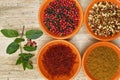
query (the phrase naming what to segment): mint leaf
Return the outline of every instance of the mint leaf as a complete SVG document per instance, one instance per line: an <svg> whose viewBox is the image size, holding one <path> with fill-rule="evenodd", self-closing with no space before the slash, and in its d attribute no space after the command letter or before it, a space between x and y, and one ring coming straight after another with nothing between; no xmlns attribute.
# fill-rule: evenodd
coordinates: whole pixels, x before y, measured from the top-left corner
<svg viewBox="0 0 120 80"><path fill-rule="evenodd" d="M29 69L33 69L33 65L31 63L31 61L27 63L26 67Z"/></svg>
<svg viewBox="0 0 120 80"><path fill-rule="evenodd" d="M33 69L33 65L32 65L30 60L28 61L24 61L22 65L23 65L23 69L26 70L26 68L31 69Z"/></svg>
<svg viewBox="0 0 120 80"><path fill-rule="evenodd" d="M33 69L32 61L29 59L31 58L35 55L28 53L30 54L24 53L19 54L20 57L18 59L16 63L16 65L18 65L22 63L24 71L25 70L27 69L25 68L32 69Z"/></svg>
<svg viewBox="0 0 120 80"><path fill-rule="evenodd" d="M25 46L23 47L25 51L31 51L29 52L34 51L36 50L36 47L29 46Z"/></svg>
<svg viewBox="0 0 120 80"><path fill-rule="evenodd" d="M28 62L23 62L22 65L23 65L23 69L26 70Z"/></svg>
<svg viewBox="0 0 120 80"><path fill-rule="evenodd" d="M23 61L22 57L19 57L16 63L16 65L20 65Z"/></svg>
<svg viewBox="0 0 120 80"><path fill-rule="evenodd" d="M19 48L19 44L15 42L12 42L7 48L6 52L9 54L15 53Z"/></svg>
<svg viewBox="0 0 120 80"><path fill-rule="evenodd" d="M33 57L35 55L28 53L30 54L24 53L18 55L27 59L29 59Z"/></svg>
<svg viewBox="0 0 120 80"><path fill-rule="evenodd" d="M16 65L18 65L22 64L24 70L26 70L26 68L29 69L33 69L32 61L29 59L32 58L34 55L30 53L29 54L25 53L21 53L20 55L19 53L19 57L16 63Z"/></svg>
<svg viewBox="0 0 120 80"><path fill-rule="evenodd" d="M16 38L14 41L14 42L19 43L25 41L23 38Z"/></svg>
<svg viewBox="0 0 120 80"><path fill-rule="evenodd" d="M43 32L40 30L30 30L25 33L27 34L25 34L28 39L36 39L40 37L41 35L42 37Z"/></svg>
<svg viewBox="0 0 120 80"><path fill-rule="evenodd" d="M2 29L1 32L3 35L9 38L16 37L19 35L17 31L16 30L8 29Z"/></svg>

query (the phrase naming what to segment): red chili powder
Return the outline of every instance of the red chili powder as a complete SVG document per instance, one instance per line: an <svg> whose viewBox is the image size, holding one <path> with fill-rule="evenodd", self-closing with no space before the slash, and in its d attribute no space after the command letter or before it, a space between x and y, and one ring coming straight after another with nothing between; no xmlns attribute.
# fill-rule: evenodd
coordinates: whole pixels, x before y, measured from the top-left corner
<svg viewBox="0 0 120 80"><path fill-rule="evenodd" d="M76 56L73 52L71 48L68 46L62 44L58 44L56 45L50 46L43 55L43 59L42 62L44 67L49 74L53 77L57 76L68 75L66 76L70 75L71 71L72 70L74 65L76 62L75 63Z"/></svg>
<svg viewBox="0 0 120 80"><path fill-rule="evenodd" d="M79 9L76 5L76 2L73 0L55 0L49 3L49 4L44 11L44 23L47 28L51 33L56 35L59 36L65 36L72 33L78 25L79 21Z"/></svg>

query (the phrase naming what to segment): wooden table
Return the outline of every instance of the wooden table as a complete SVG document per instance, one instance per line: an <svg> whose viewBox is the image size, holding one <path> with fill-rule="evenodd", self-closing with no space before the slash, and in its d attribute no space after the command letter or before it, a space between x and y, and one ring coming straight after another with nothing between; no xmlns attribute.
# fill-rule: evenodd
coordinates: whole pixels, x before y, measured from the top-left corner
<svg viewBox="0 0 120 80"><path fill-rule="evenodd" d="M22 26L25 25L25 30L36 29L40 29L40 27L38 23L38 12L39 8L43 2L45 0L0 0L0 30L4 28L17 29L21 34ZM37 69L36 62L36 57L38 53L38 49L36 52L33 53L36 55L32 60L34 64L34 69L32 70L28 70L24 71L21 65L20 66L16 66L15 63L17 59L19 51L12 55L10 55L6 54L6 48L9 44L11 42L15 39L14 38L10 39L5 37L0 33L0 80L43 80L45 79L41 76L40 75ZM73 37L69 40L72 43L78 48L82 57L82 55L88 46L89 46L93 43L98 41L94 39L87 33L87 32L84 26L85 25L83 25L80 31ZM38 40L37 38L38 48L40 48L45 44L50 41L53 40L52 38L45 34L40 38ZM75 78L74 80L88 80L82 71L82 68L81 70ZM84 11L86 7L91 0L79 0L79 1L82 6ZM113 42L119 46L120 44L120 38L117 39L113 41Z"/></svg>

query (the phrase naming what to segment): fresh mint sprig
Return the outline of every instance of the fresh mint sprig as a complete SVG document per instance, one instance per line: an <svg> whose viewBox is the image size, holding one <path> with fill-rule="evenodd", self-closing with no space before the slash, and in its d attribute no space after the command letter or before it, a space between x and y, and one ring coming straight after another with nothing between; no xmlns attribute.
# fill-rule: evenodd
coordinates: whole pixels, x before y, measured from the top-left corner
<svg viewBox="0 0 120 80"><path fill-rule="evenodd" d="M18 65L22 64L24 70L26 70L26 68L29 69L33 69L33 64L31 60L30 60L34 55L31 53L29 52L35 51L37 49L37 45L35 44L38 44L34 41L31 40L36 39L40 37L41 35L42 37L43 32L40 30L29 30L25 32L27 33L24 33L25 27L24 25L23 28L21 36L18 32L18 31L11 29L2 29L1 32L5 37L11 38L15 38L16 36L16 39L8 45L7 49L6 50L7 55L8 54L12 54L18 51L19 48L20 50L19 56L16 62L16 65ZM27 38L28 42L23 46L20 44L26 40ZM28 52L29 53L24 53L23 50L23 49ZM26 39L23 38L24 34L26 37Z"/></svg>

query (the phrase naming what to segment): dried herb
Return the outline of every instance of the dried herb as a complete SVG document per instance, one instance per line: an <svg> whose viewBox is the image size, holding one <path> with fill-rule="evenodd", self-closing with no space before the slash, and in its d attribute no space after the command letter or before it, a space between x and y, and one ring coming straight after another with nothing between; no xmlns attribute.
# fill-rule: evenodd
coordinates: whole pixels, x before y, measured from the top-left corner
<svg viewBox="0 0 120 80"><path fill-rule="evenodd" d="M89 16L88 19L89 25L91 29L94 33L96 35L104 37L110 37L115 35L120 32L120 8L115 4L111 2L107 1L102 1L104 2L99 2L94 4L92 8L89 12Z"/></svg>
<svg viewBox="0 0 120 80"><path fill-rule="evenodd" d="M71 74L71 70L73 69L73 65L77 62L75 62L76 56L73 52L71 48L69 46L62 44L57 44L52 46L51 46L47 49L43 55L43 58L42 63L44 66L46 70L53 78L57 76L58 77L62 76L67 75L67 76Z"/></svg>
<svg viewBox="0 0 120 80"><path fill-rule="evenodd" d="M117 54L112 48L105 46L99 46L101 47L97 47L92 50L91 51L89 55L88 56L86 63L86 67L88 71L90 74L91 75L96 79L94 80L112 80L112 79L116 74L117 73L120 66L120 62L119 58Z"/></svg>
<svg viewBox="0 0 120 80"><path fill-rule="evenodd" d="M9 38L17 37L20 36L20 38L16 38L11 44L10 42L10 46L9 44L6 50L7 55L8 54L12 54L15 53L19 48L20 50L20 52L19 57L16 62L16 65L18 65L22 64L23 65L23 69L26 70L26 68L31 69L33 69L33 65L31 60L30 60L34 55L31 53L23 53L23 50L21 49L24 49L24 50L29 52L34 51L37 49L37 45L36 42L31 40L32 39L37 39L38 38L43 34L42 31L38 30L31 30L27 31L25 35L28 40L26 44L25 43L24 47L22 48L21 43L25 41L24 37L23 39L25 26L23 26L23 28L21 36L19 35L18 31L10 29L2 29L1 32L3 35Z"/></svg>

